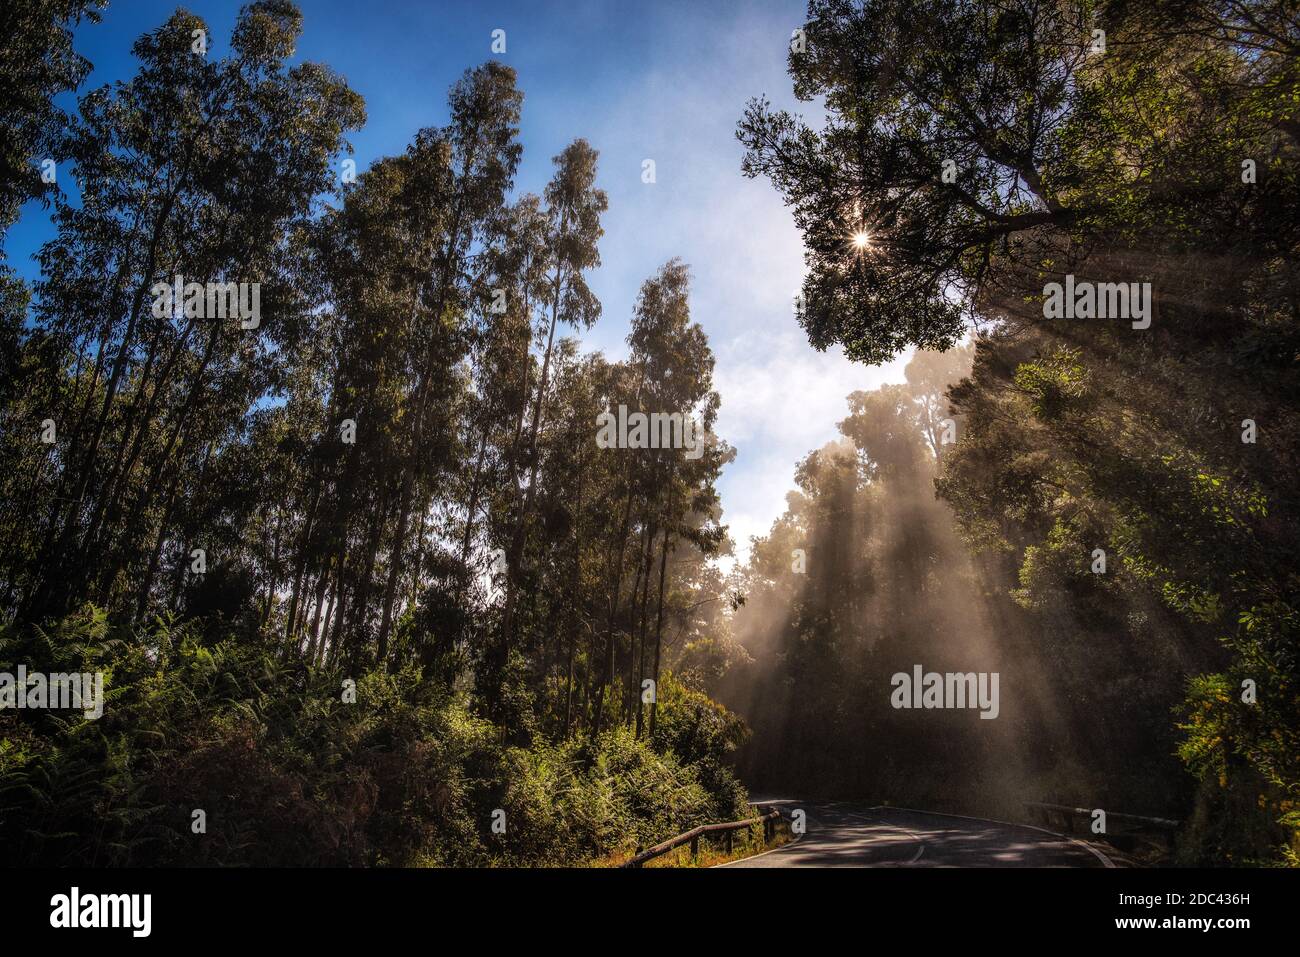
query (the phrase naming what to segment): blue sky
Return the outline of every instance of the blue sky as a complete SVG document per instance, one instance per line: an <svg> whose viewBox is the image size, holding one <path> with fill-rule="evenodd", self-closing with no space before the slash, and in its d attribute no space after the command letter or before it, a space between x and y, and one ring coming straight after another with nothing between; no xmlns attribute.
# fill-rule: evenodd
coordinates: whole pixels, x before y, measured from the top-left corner
<svg viewBox="0 0 1300 957"><path fill-rule="evenodd" d="M539 193L552 172L551 158L573 139L584 136L600 153L599 185L610 194L599 268L589 280L603 304L603 318L583 339L584 346L621 358L638 285L673 255L685 259L693 271L692 315L705 329L717 357L715 383L723 402L716 431L739 450L720 483L725 517L743 557L750 535L763 534L783 510L797 460L835 435L848 392L901 380L905 356L880 369L856 365L837 352L815 353L792 317L791 300L803 274L802 247L789 213L769 183L743 179L734 128L750 96L767 95L774 103L809 113L810 105L795 102L784 62L790 32L803 22L803 0L718 4L601 2L519 3L374 0L298 0L306 21L296 57L328 63L365 97L369 122L352 140L358 167L403 150L417 129L446 122L446 91L465 69L495 57L516 68L525 95L521 135L525 153L515 189ZM100 24L82 26L74 44L96 67L82 90L131 75L135 65L129 49L136 36L160 24L178 4L159 0L114 0ZM29 257L51 234L47 214L32 204L6 239L9 263L30 278L36 274ZM232 0L193 0L183 5L208 21L213 54L224 53L240 3ZM506 30L506 53L491 53L492 31ZM641 182L645 158L656 161L656 183Z"/></svg>

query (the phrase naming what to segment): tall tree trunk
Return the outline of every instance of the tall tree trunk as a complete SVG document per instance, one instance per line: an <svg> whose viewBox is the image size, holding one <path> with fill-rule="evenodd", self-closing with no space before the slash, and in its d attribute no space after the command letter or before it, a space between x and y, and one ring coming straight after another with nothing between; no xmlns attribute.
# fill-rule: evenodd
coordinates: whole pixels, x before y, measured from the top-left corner
<svg viewBox="0 0 1300 957"><path fill-rule="evenodd" d="M648 521L644 534L644 546L641 559L642 570L641 575L642 581L640 607L630 635L630 644L626 676L627 700L625 708L625 721L629 724L633 723L634 713L639 714L640 708L640 695L639 680L641 672L638 666L638 649L644 646L647 613L653 566L653 545L656 534L656 523ZM632 611L636 612L634 591L634 603Z"/></svg>
<svg viewBox="0 0 1300 957"><path fill-rule="evenodd" d="M328 635L334 610L337 587L336 583L334 588L330 590L319 642L314 663L317 668L321 667L325 659Z"/></svg>
<svg viewBox="0 0 1300 957"><path fill-rule="evenodd" d="M667 515L668 520L665 526L660 561L657 618L655 634L654 672L653 677L655 692L650 711L649 736L653 738L656 726L657 710L661 663L662 635L667 556L669 549L673 515L674 495L675 490L672 484L674 480L673 469L669 471L669 495Z"/></svg>
<svg viewBox="0 0 1300 957"><path fill-rule="evenodd" d="M633 656L635 662L629 664L630 670L635 668L635 678L630 684L635 700L628 705L635 708L635 721L636 737L640 738L643 725L643 703L640 683L644 678L644 669L649 594L653 560L653 542L657 532L657 521L651 527L645 552L646 579L641 606L638 644Z"/></svg>
<svg viewBox="0 0 1300 957"><path fill-rule="evenodd" d="M185 429L186 424L196 403L196 397L200 390L203 376L212 358L220 328L214 323L212 333L209 337L202 361L166 444L158 459L158 465L151 480L142 491L133 509L130 524L134 523L153 500L153 490L157 485L157 478L162 468L170 459L171 454ZM106 574L114 574L124 565L120 559L116 562L107 560ZM87 534L85 541L93 547L95 534L99 528L96 524Z"/></svg>
<svg viewBox="0 0 1300 957"><path fill-rule="evenodd" d="M274 602L274 597L277 581L277 575L276 570L279 566L281 555L282 536L284 520L284 512L282 508L276 507L276 525L272 537L272 544L270 560L268 564L267 574L268 578L266 596L260 621L260 626L264 633Z"/></svg>
<svg viewBox="0 0 1300 957"><path fill-rule="evenodd" d="M385 521L389 513L386 500L377 508L372 509L366 540L364 547L365 561L361 578L352 602L353 625L357 624L368 612L370 603L371 585ZM387 643L378 652L377 662L381 668L386 667Z"/></svg>
<svg viewBox="0 0 1300 957"><path fill-rule="evenodd" d="M507 661L513 639L514 615L516 601L518 566L524 547L528 523L535 495L539 462L537 448L556 330L558 321L559 291L562 284L563 268L557 265L553 289L552 306L547 341L530 431L529 482L507 556L507 575L506 594L502 628L503 638L502 653Z"/></svg>
<svg viewBox="0 0 1300 957"><path fill-rule="evenodd" d="M34 617L35 613L50 611L61 612L67 604L69 589L63 574L77 523L76 516L87 491L106 424L134 341L136 328L145 293L152 280L162 236L179 192L174 189L165 199L152 229L144 270L131 298L123 340L114 361L98 416L85 453L78 456L77 476L74 490L68 501L67 518L53 538L57 523L52 523L46 545L41 577L33 591L25 617ZM188 171L189 160L187 155L182 172L182 181ZM59 580L51 582L51 572Z"/></svg>
<svg viewBox="0 0 1300 957"><path fill-rule="evenodd" d="M136 619L142 619L148 607L149 600L167 533L178 497L181 470L177 469L172 478L168 493L167 504L158 527L155 543L147 570L144 576L138 593Z"/></svg>
<svg viewBox="0 0 1300 957"><path fill-rule="evenodd" d="M330 639L329 660L332 664L338 657L343 637L343 624L348 610L347 579L347 554L344 546L340 545L336 553L337 571L336 591L337 595L335 614L335 618Z"/></svg>
<svg viewBox="0 0 1300 957"><path fill-rule="evenodd" d="M389 635L393 618L393 610L402 563L402 555L409 528L414 495L414 464L405 469L399 500L399 513L397 526L390 549L389 566L383 599L381 623L378 636L377 655L382 668L387 656Z"/></svg>
<svg viewBox="0 0 1300 957"><path fill-rule="evenodd" d="M425 354L417 387L416 409L412 421L409 450L412 460L405 464L399 498L399 513L397 529L394 537L388 577L385 587L378 641L378 652L381 663L386 657L402 556L410 526L410 517L424 432L424 417L431 387L432 367L436 358L436 344L431 342ZM459 243L462 210L458 209L448 236L444 270L440 278L434 308L431 312L434 322L441 323L459 264L455 252ZM418 292L412 303L413 312L418 309Z"/></svg>
<svg viewBox="0 0 1300 957"><path fill-rule="evenodd" d="M328 582L330 570L327 566L322 572L318 580L314 598L312 623L309 632L308 645L306 651L306 657L309 662L314 659L318 643L323 601ZM296 642L292 647L296 652L299 646Z"/></svg>
<svg viewBox="0 0 1300 957"><path fill-rule="evenodd" d="M583 456L579 452L578 473L578 484L574 514L574 546L571 564L568 608L569 614L566 690L563 739L568 740L571 731L574 689L575 650L578 626L577 613L581 580L581 567L582 511L586 470L583 466Z"/></svg>
<svg viewBox="0 0 1300 957"><path fill-rule="evenodd" d="M297 615L301 589L308 562L308 553L323 483L319 467L314 467L308 499L308 504L298 542L296 566L285 625L285 637L287 642L292 639L294 622Z"/></svg>
<svg viewBox="0 0 1300 957"><path fill-rule="evenodd" d="M601 731L606 690L607 686L612 686L615 675L615 654L617 617L623 573L623 562L632 504L632 493L629 467L628 472L629 485L625 501L625 508L617 543L617 552L615 558L615 580L610 594L609 613L606 634L608 664L605 676L598 688L593 723L593 737L598 736Z"/></svg>
<svg viewBox="0 0 1300 957"><path fill-rule="evenodd" d="M461 561L463 565L468 565L469 555L473 540L473 531L480 490L480 482L488 438L488 428L485 424L481 437L477 456L471 480L461 552Z"/></svg>

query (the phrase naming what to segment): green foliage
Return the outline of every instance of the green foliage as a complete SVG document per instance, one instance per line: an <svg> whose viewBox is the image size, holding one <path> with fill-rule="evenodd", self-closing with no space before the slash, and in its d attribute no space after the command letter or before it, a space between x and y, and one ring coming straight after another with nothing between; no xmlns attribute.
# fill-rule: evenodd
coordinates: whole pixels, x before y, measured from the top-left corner
<svg viewBox="0 0 1300 957"><path fill-rule="evenodd" d="M344 675L284 664L266 652L232 640L205 643L194 625L159 621L146 632L115 628L100 609L89 608L26 640L9 628L0 635L0 669L103 670L108 704L100 721L58 717L56 712L6 711L0 717L0 839L9 864L152 865L574 865L742 812L744 793L720 762L740 734L737 719L671 681L660 719L667 738L689 738L689 754L654 749L625 726L612 729L598 742L539 742L528 748L502 746L499 728L471 713L464 698L410 666L392 675L374 671L357 676L355 704L343 701ZM191 833L193 809L206 812L206 834ZM492 833L492 811L505 810L506 834Z"/></svg>
<svg viewBox="0 0 1300 957"><path fill-rule="evenodd" d="M1280 1L912 4L903 0L811 0L805 27L809 45L788 58L796 95L824 99L827 117L821 129L757 100L739 125L746 175L766 175L791 206L810 253L804 324L814 347L840 342L851 357L875 362L958 333L949 308L959 305L978 321L972 374L949 393L961 440L942 460L935 484L983 564L991 591L1015 598L1026 617L1011 619L1033 639L1029 659L1050 664L1042 678L1063 715L1060 749L1079 759L1063 801L1158 809L1188 819L1180 854L1195 861L1296 860L1296 684L1300 677L1294 600L1300 575L1300 455L1297 298L1300 293L1300 103L1294 6ZM1081 281L1150 283L1154 299L1151 327L1137 330L1121 319L1046 319L1046 286L1071 274ZM860 219L877 239L866 251L844 240ZM1086 570L1098 547L1108 554L1105 576ZM1105 31L1105 51L1087 49L1094 27ZM1253 705L1238 698L1247 678L1259 688Z"/></svg>
<svg viewBox="0 0 1300 957"><path fill-rule="evenodd" d="M1300 859L1300 756L1300 734L1296 730L1300 715L1293 678L1279 671L1261 648L1240 647L1240 657L1228 672L1198 675L1190 678L1178 728L1183 734L1177 753L1201 783L1189 833L1182 848L1185 859L1199 863L1226 861L1237 864L1296 864ZM1246 700L1247 681L1254 685L1250 701Z"/></svg>
<svg viewBox="0 0 1300 957"><path fill-rule="evenodd" d="M600 412L619 405L696 417L705 433L717 418L712 349L689 309L689 268L672 259L642 286L625 363L581 353L564 329L587 330L602 311L584 276L598 265L607 195L598 186L598 151L581 138L562 148L543 196L513 195L523 98L514 69L494 60L466 70L447 95L445 123L417 129L404 152L350 168L348 135L365 121L364 102L328 65L293 60L305 17L291 0L257 0L240 9L227 49L196 57L191 44L206 22L182 8L134 42L135 74L84 94L66 119L50 101L89 67L72 53L70 28L92 3L20 0L0 12L0 52L15 95L0 97L0 126L15 138L0 158L0 229L32 188L30 153L47 145L71 160L80 195L52 188L54 237L41 249L37 297L0 265L0 603L6 657L33 667L78 655L108 674L112 707L100 723L0 714L5 812L0 834L27 863L573 863L735 808L742 795L723 762L729 739L712 727L678 756L654 733L677 707L643 703L638 687L677 666L684 647L726 649L721 574L709 561L727 546L715 482L732 450L715 442L692 460L665 446L634 455L593 446L590 426ZM155 285L179 275L192 282L248 282L261 290L257 325L155 305ZM189 831L191 808L206 810L209 830L200 840ZM509 812L505 838L489 830L494 808ZM359 703L341 703L341 682L354 679ZM706 702L677 696L693 714Z"/></svg>
<svg viewBox="0 0 1300 957"><path fill-rule="evenodd" d="M0 9L0 63L3 67L6 87L0 109L0 238L17 217L21 203L45 193L40 164L44 159L61 160L67 156L60 141L64 115L53 103L55 95L77 87L89 72L92 65L73 50L72 31L81 21L97 22L105 0L14 0Z"/></svg>
<svg viewBox="0 0 1300 957"><path fill-rule="evenodd" d="M1087 395L1087 371L1079 362L1079 352L1075 350L1061 350L1040 361L1020 364L1014 379L1015 386L1027 396L1034 414L1044 420L1058 419L1068 409L1078 408Z"/></svg>

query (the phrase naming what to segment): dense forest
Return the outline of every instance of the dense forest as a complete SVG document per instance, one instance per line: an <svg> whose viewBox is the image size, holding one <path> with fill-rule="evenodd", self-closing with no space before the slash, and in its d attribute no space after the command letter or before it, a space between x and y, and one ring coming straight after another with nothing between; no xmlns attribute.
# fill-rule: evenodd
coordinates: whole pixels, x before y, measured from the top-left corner
<svg viewBox="0 0 1300 957"><path fill-rule="evenodd" d="M788 57L797 96L826 108L819 127L756 99L739 126L746 175L769 178L792 208L808 253L799 317L814 347L837 345L865 363L883 362L907 347L950 350L973 329L972 369L917 353L904 386L852 396L841 439L802 463L788 512L756 548L737 634L756 654L750 681L734 681L724 700L775 697L782 707L742 706L756 730L744 760L754 784L823 781L829 791L1016 813L1013 801L1046 800L1184 819L1177 851L1184 862L1289 863L1300 861L1300 665L1297 654L1300 301L1300 111L1300 19L1284 2L915 3L815 0ZM889 674L934 662L936 671L1001 671L1003 717L990 723L888 708ZM1150 283L1147 317L1053 312L1051 284ZM955 443L933 442L934 417L951 418ZM801 575L790 559L793 548L807 550Z"/></svg>
<svg viewBox="0 0 1300 957"><path fill-rule="evenodd" d="M617 407L692 416L707 436L718 408L709 342L689 314L689 268L674 259L642 285L623 362L580 352L573 338L602 315L584 277L598 262L606 195L598 186L598 151L579 138L561 152L543 195L513 195L523 98L514 71L494 61L466 72L447 97L448 124L415 131L408 149L355 174L345 138L366 120L362 98L324 64L287 65L303 19L291 2L271 0L244 8L224 59L195 53L206 24L182 10L135 44L135 77L82 95L76 116L60 117L49 97L76 84L88 66L71 51L69 28L95 4L56 2L6 4L4 72L24 82L6 106L5 126L29 154L5 172L6 223L26 196L51 202L58 235L40 251L41 281L30 291L10 273L5 284L0 585L5 616L0 671L105 672L107 704L98 722L28 709L0 716L0 840L9 863L541 863L592 859L711 820L741 816L745 794L722 759L744 733L739 721L672 674L679 655L727 601L711 559L726 543L714 482L732 450L711 439L693 449L599 447L596 416ZM257 308L215 319L183 281L259 283ZM77 201L39 179L41 156L57 157L81 187Z"/></svg>
<svg viewBox="0 0 1300 957"><path fill-rule="evenodd" d="M357 164L348 139L366 124L365 100L327 65L293 60L304 17L290 0L249 2L219 57L202 20L182 8L134 43L135 75L91 90L75 30L100 16L99 0L10 0L0 12L0 230L41 201L54 223L33 283L0 259L0 672L103 674L102 717L40 707L0 709L0 850L7 865L516 865L609 863L694 825L745 816L748 792L857 799L1016 818L1029 800L1180 818L1179 863L1300 864L1300 525L1296 476L1300 470L1300 18L1285 0L814 1L789 42L788 71L811 119L753 100L737 125L739 175L767 180L787 203L805 245L806 277L794 311L811 344L874 366L910 353L904 382L850 394L839 436L796 464L786 511L735 568L717 483L736 451L714 432L721 403L709 339L691 312L691 269L674 258L643 280L618 362L580 345L603 311L591 287L608 210L596 144L574 138L539 196L516 190L525 99L514 69L494 60L467 70L402 153ZM895 707L890 677L914 667L1001 675L997 716ZM597 426L620 410L674 418L682 441L603 441Z"/></svg>

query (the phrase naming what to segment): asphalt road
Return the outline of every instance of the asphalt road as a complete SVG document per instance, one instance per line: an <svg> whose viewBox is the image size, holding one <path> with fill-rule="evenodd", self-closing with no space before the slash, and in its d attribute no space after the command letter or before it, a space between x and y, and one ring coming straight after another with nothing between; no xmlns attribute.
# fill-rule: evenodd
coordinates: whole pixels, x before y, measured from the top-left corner
<svg viewBox="0 0 1300 957"><path fill-rule="evenodd" d="M806 832L802 837L775 850L721 866L736 867L1112 867L1101 851L1081 842L1027 826L845 802L805 803L787 800L763 802L787 810L802 808L806 813Z"/></svg>

